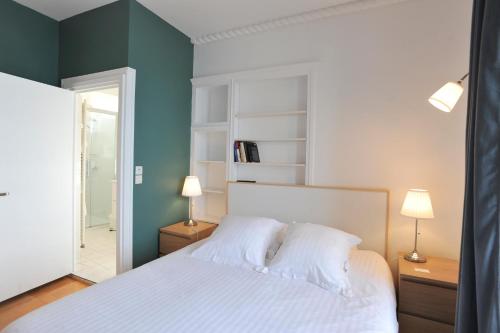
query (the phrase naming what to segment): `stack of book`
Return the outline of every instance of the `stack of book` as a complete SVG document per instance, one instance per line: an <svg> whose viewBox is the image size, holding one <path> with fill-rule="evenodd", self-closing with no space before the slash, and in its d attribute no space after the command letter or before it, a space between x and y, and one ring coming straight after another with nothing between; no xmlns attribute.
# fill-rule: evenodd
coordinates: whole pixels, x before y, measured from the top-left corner
<svg viewBox="0 0 500 333"><path fill-rule="evenodd" d="M242 141L234 141L234 161L242 163L259 163L260 161L258 149L256 142Z"/></svg>

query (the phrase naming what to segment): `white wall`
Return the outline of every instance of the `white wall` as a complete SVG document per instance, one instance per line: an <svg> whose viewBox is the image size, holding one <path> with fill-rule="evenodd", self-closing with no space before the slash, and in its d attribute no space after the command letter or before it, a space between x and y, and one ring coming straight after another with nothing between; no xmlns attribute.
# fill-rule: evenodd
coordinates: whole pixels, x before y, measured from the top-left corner
<svg viewBox="0 0 500 333"><path fill-rule="evenodd" d="M434 205L435 219L421 223L420 250L426 254L458 258L460 245L464 176L466 98L462 98L453 113L448 114L435 110L426 99L446 81L458 78L467 71L472 0L409 0L411 1L245 37L195 46L194 77L300 62L319 61L316 100L314 182L318 184L383 187L391 190L392 246L394 252L411 250L413 243L414 221L398 213L407 188L422 187L430 190Z"/></svg>

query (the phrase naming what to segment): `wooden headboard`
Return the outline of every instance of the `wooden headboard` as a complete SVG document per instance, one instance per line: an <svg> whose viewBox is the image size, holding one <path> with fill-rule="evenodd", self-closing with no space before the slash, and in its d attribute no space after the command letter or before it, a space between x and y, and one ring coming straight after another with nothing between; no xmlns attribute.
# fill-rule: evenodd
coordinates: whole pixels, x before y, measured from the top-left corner
<svg viewBox="0 0 500 333"><path fill-rule="evenodd" d="M234 215L271 217L285 223L290 223L294 221L320 224L330 226L358 236L363 240L358 248L376 251L387 259L390 252L388 248L390 224L389 210L390 194L388 190L380 189L340 187L289 185L228 182L227 187L227 213Z"/></svg>

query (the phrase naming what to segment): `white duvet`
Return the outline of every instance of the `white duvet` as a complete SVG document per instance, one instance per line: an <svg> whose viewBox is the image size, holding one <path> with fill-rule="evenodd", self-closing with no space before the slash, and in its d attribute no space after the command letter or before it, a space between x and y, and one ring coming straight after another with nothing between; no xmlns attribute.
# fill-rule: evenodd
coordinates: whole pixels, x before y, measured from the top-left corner
<svg viewBox="0 0 500 333"><path fill-rule="evenodd" d="M384 259L373 251L352 251L349 274L353 288L354 297L348 298L334 294L307 282L294 280L284 280L278 277L249 270L206 262L190 257L192 246L167 256L163 257L129 272L88 288L34 311L19 319L6 328L3 333L21 332L25 333L112 332L274 332L373 332L396 333L397 329L395 293L391 273Z"/></svg>

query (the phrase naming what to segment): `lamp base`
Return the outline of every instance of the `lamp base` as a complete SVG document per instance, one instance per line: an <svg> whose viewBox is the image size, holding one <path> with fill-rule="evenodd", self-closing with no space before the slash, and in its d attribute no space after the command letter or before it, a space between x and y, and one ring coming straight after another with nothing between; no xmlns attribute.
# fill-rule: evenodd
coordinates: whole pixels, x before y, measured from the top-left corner
<svg viewBox="0 0 500 333"><path fill-rule="evenodd" d="M184 222L184 226L197 226L198 224L197 222L191 219L188 219L190 220Z"/></svg>
<svg viewBox="0 0 500 333"><path fill-rule="evenodd" d="M404 256L404 259L411 262L424 263L428 260L427 259L426 257L421 255L416 251L415 250L408 253Z"/></svg>

